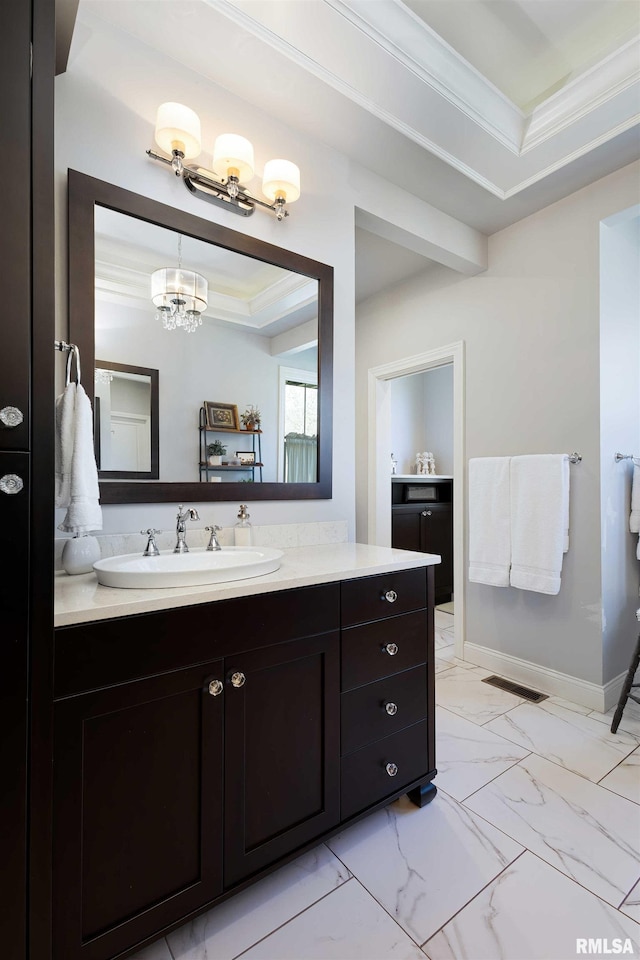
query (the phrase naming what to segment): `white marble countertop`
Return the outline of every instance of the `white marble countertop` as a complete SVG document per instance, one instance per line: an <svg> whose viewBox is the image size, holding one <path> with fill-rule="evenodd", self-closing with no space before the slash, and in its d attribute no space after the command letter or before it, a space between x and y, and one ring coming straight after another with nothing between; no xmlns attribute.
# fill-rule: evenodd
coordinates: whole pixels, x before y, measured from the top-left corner
<svg viewBox="0 0 640 960"><path fill-rule="evenodd" d="M435 475L421 474L394 474L391 476L392 482L409 480L417 482L429 482L435 480L453 480L453 475L441 475L433 474Z"/></svg>
<svg viewBox="0 0 640 960"><path fill-rule="evenodd" d="M437 564L440 556L384 547L345 542L285 549L280 569L267 575L244 580L203 586L156 589L121 589L106 587L99 584L94 573L70 576L63 572L55 573L54 625L58 627L233 598L253 595Z"/></svg>

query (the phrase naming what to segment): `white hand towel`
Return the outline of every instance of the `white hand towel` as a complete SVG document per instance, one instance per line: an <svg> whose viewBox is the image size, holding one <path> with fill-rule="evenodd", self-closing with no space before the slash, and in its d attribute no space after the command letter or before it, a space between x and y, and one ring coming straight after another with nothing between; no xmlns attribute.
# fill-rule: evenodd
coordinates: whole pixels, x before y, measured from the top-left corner
<svg viewBox="0 0 640 960"><path fill-rule="evenodd" d="M562 497L563 495L563 553L567 553L569 548L569 513L570 491L570 460L563 454L562 462L563 474L562 478L563 488Z"/></svg>
<svg viewBox="0 0 640 960"><path fill-rule="evenodd" d="M629 530L633 533L640 533L640 467L634 464L632 483L631 502L631 509L629 523Z"/></svg>
<svg viewBox="0 0 640 960"><path fill-rule="evenodd" d="M56 461L60 468L56 470L56 506L67 506L67 514L58 529L77 535L83 535L102 528L102 513L99 504L99 489L93 442L93 420L91 404L82 385L69 384L58 401L56 413L60 426L56 433L57 447Z"/></svg>
<svg viewBox="0 0 640 960"><path fill-rule="evenodd" d="M568 476L566 454L513 457L511 461L511 531L512 559L510 579L511 586L555 596L560 590L563 552L567 537L566 528L568 512Z"/></svg>
<svg viewBox="0 0 640 960"><path fill-rule="evenodd" d="M510 515L510 458L506 457L474 458L469 461L469 581L503 587L509 586L509 572L511 552Z"/></svg>
<svg viewBox="0 0 640 960"><path fill-rule="evenodd" d="M55 474L55 507L67 507L69 503L74 436L74 413L76 393L76 383L68 384L64 391L56 400Z"/></svg>

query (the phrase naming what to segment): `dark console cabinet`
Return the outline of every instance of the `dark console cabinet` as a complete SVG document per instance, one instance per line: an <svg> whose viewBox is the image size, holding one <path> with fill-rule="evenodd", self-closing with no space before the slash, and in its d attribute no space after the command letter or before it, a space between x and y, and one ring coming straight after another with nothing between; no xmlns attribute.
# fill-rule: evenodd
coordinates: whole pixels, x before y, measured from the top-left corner
<svg viewBox="0 0 640 960"><path fill-rule="evenodd" d="M406 792L420 806L435 794L433 667L433 566L348 581L61 628L56 631L54 786L54 960L108 960L159 935L360 816Z"/></svg>
<svg viewBox="0 0 640 960"><path fill-rule="evenodd" d="M453 590L453 541L452 480L443 480L421 483L393 481L392 515L392 546L396 548L441 555L441 563L435 567L435 604L451 601ZM411 501L406 503L407 488L411 488ZM421 488L425 490L425 500L419 501Z"/></svg>

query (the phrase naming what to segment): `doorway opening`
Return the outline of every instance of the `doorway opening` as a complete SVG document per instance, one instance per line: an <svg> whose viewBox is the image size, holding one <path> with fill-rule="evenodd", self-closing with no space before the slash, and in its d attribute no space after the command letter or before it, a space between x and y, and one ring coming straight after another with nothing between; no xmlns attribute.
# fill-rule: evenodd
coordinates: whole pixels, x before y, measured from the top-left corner
<svg viewBox="0 0 640 960"><path fill-rule="evenodd" d="M392 546L391 519L391 454L396 452L393 447L392 384L402 378L448 365L453 367L453 417L452 440L453 516L453 573L455 601L454 635L455 655L463 660L464 635L465 590L463 553L464 543L464 341L458 341L433 350L369 369L368 374L368 419L369 431L368 454L368 530L367 541L372 544Z"/></svg>

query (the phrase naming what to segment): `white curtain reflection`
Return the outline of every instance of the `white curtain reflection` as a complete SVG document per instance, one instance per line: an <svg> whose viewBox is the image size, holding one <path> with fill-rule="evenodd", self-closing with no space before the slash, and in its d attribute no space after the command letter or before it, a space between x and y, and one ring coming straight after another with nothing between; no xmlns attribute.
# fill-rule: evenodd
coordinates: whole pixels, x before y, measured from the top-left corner
<svg viewBox="0 0 640 960"><path fill-rule="evenodd" d="M285 465L285 482L295 483L300 482L317 482L317 437L291 432L284 437Z"/></svg>

